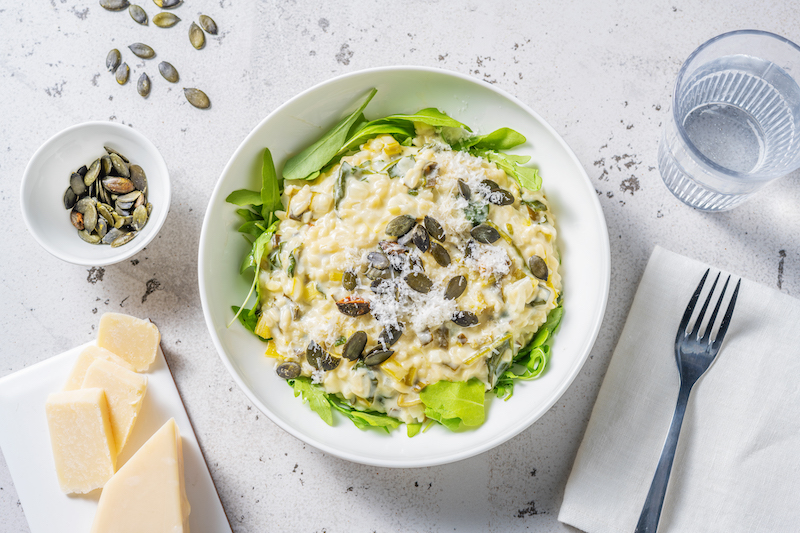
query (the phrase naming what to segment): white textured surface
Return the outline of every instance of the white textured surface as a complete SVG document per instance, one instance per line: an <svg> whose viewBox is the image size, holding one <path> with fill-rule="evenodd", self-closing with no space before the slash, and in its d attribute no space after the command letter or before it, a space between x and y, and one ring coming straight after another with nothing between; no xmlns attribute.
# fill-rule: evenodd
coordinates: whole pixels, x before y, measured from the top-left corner
<svg viewBox="0 0 800 533"><path fill-rule="evenodd" d="M668 112L672 85L681 63L697 45L724 31L751 27L771 31L800 42L800 16L793 2L691 1L602 3L587 0L569 3L509 2L337 2L187 2L175 11L184 20L171 30L136 25L126 12L106 12L94 1L52 0L48 3L4 2L0 6L0 207L5 215L0 244L3 254L0 276L0 375L8 374L92 339L100 312L109 309L150 317L162 328L163 346L235 531L575 531L555 521L566 480L601 381L649 254L655 243L796 296L800 293L800 187L795 176L775 183L735 211L713 216L686 209L663 187L655 167L660 127ZM225 372L206 332L199 304L196 263L200 224L212 187L233 150L260 120L292 95L334 75L367 67L393 64L421 64L459 71L499 85L538 111L570 144L595 184L610 227L612 268L611 291L605 321L591 357L568 392L530 429L489 453L453 465L416 470L390 470L354 465L308 448L257 413ZM42 142L64 127L88 120L110 120L132 125L153 141L165 157L174 186L170 214L159 236L132 261L96 270L62 263L37 246L19 217L19 181L28 159ZM130 61L133 81L120 88L103 66L107 51L116 46L129 61L128 44L139 41L155 47L158 59ZM0 458L0 531L27 532L27 526L4 460ZM221 30L200 52L193 49L186 38L189 24L202 11L214 18ZM180 88L201 87L213 101L209 111L189 107ZM168 60L181 72L182 82L171 87L156 73L159 60ZM145 69L154 85L148 101L135 94L135 81ZM152 18L158 11L150 0L138 0Z"/></svg>

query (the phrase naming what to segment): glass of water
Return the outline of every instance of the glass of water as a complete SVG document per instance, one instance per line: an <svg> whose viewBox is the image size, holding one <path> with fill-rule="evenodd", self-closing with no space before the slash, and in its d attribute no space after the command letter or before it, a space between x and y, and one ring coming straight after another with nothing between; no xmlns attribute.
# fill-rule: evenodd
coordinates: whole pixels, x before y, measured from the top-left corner
<svg viewBox="0 0 800 533"><path fill-rule="evenodd" d="M701 45L683 64L675 84L671 111L659 146L658 163L662 178L669 190L679 199L691 207L707 211L722 211L731 209L769 182L800 168L800 47L785 38L766 32L754 30L740 30L720 35Z"/></svg>

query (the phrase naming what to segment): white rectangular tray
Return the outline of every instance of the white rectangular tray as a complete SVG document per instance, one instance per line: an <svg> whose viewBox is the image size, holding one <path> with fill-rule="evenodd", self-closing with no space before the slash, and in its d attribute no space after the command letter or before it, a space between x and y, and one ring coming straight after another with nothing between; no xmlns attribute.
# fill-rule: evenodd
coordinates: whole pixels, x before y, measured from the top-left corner
<svg viewBox="0 0 800 533"><path fill-rule="evenodd" d="M0 444L27 520L32 533L85 533L90 530L101 490L85 495L67 495L60 491L53 460L44 403L50 393L61 390L78 355L89 343L0 379ZM187 414L164 356L159 347L157 358L147 373L148 383L141 410L130 438L116 465L120 468L148 438L168 420L174 417L182 437L186 491L191 506L190 529L192 533L232 532Z"/></svg>

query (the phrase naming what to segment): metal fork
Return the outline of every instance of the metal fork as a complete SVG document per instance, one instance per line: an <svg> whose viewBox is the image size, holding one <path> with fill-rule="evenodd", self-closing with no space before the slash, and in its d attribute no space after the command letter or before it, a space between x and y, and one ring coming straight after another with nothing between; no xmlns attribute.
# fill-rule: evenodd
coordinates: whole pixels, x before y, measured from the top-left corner
<svg viewBox="0 0 800 533"><path fill-rule="evenodd" d="M705 273L690 300L679 326L675 343L676 360L680 375L680 388L676 407L671 424L656 471L634 533L656 533L682 424L691 390L697 381L709 367L718 353L730 323L741 282L741 278L736 286L715 338L711 341L712 330L730 280L730 275L727 279L702 337L699 337L699 330L720 276L718 273L694 326L690 333L688 328L689 322L709 273L710 268Z"/></svg>

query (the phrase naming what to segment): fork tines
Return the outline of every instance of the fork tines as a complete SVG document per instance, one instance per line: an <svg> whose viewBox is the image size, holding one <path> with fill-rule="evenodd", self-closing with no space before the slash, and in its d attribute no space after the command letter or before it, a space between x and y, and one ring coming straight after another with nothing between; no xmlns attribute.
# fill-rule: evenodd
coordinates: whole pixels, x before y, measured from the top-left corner
<svg viewBox="0 0 800 533"><path fill-rule="evenodd" d="M709 343L714 324L726 293L731 276L729 275L726 280L701 339L699 334L702 323L720 277L718 272L705 301L698 315L693 329L689 333L688 325L709 273L711 269L707 269L691 298L680 324L677 338L688 336L696 339L703 343ZM720 346L729 326L741 283L741 278L737 283L712 345L715 349Z"/></svg>

